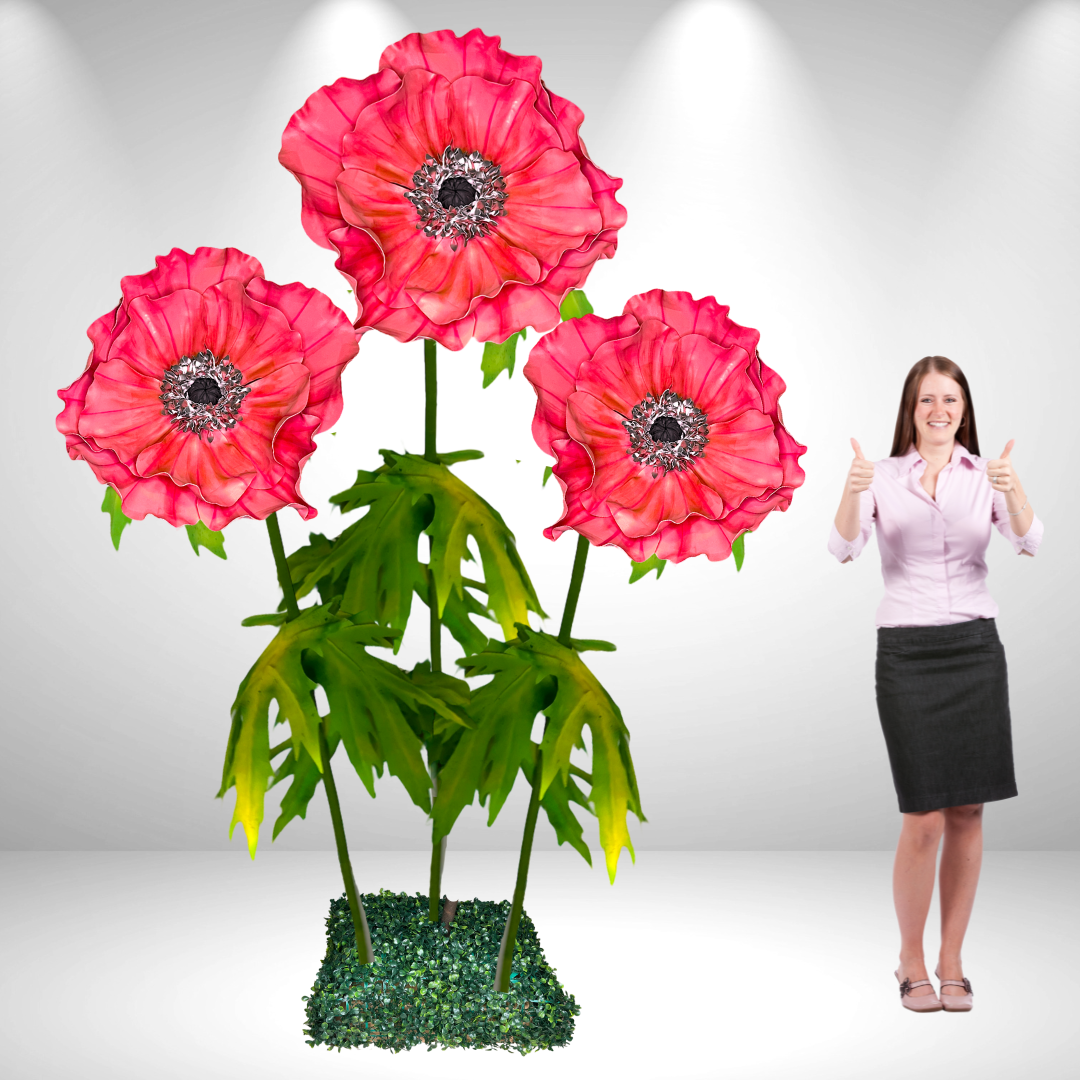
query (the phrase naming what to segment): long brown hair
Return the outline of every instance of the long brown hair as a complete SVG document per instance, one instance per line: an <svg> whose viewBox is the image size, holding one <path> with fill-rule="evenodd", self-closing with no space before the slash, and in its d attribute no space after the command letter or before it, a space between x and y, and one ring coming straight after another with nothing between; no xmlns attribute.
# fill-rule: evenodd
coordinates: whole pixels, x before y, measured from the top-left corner
<svg viewBox="0 0 1080 1080"><path fill-rule="evenodd" d="M951 378L962 388L964 414L956 434L955 439L973 455L980 456L973 402L967 380L958 365L944 356L928 356L919 360L910 370L904 383L890 457L904 456L915 443L916 431L914 421L914 413L920 387L923 379L928 373L936 372Z"/></svg>

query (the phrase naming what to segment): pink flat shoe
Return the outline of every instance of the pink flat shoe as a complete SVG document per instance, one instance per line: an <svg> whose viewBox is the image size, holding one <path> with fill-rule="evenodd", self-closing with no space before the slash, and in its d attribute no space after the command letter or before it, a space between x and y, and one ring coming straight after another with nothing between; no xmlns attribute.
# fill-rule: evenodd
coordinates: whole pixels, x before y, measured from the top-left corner
<svg viewBox="0 0 1080 1080"><path fill-rule="evenodd" d="M964 987L965 994L951 995L941 994L942 1008L946 1011L964 1012L972 1010L973 1004L973 996L971 984L965 976L961 981L953 980L941 980L939 968L935 968L935 976L939 979L941 988L948 985Z"/></svg>
<svg viewBox="0 0 1080 1080"><path fill-rule="evenodd" d="M927 1012L942 1011L943 1005L936 992L927 995L911 996L911 990L921 986L928 986L932 985L929 980L920 980L913 983L907 978L901 981L897 970L894 974L900 983L900 992L902 1005L909 1010L919 1012Z"/></svg>

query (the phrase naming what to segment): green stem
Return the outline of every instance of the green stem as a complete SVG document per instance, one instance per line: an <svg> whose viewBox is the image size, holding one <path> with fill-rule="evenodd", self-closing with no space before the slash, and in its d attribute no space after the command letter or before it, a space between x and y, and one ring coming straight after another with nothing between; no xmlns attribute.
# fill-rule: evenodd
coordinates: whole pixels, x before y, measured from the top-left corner
<svg viewBox="0 0 1080 1080"><path fill-rule="evenodd" d="M326 718L318 727L320 756L322 760L324 786L329 804L339 861L353 923L359 964L372 963L373 955L369 930L351 866L337 792L330 764L330 753L325 732ZM288 567L276 513L267 516L266 522L280 586L286 599L287 621L297 618L300 613L290 571ZM281 751L288 743L281 743L272 751L271 757Z"/></svg>
<svg viewBox="0 0 1080 1080"><path fill-rule="evenodd" d="M276 512L273 512L265 519L277 572L279 583L285 599L288 620L295 619L300 613L290 571L288 567Z"/></svg>
<svg viewBox="0 0 1080 1080"><path fill-rule="evenodd" d="M437 385L436 342L431 339L424 339L425 391L425 426L424 459L430 462L437 462L436 441Z"/></svg>
<svg viewBox="0 0 1080 1080"><path fill-rule="evenodd" d="M572 626L580 593L585 567L590 545L588 540L583 536L579 534L571 578L558 637L559 643L566 647L570 647Z"/></svg>
<svg viewBox="0 0 1080 1080"><path fill-rule="evenodd" d="M362 964L370 964L374 958L370 935L365 913L355 881L347 847L339 801L330 763L330 753L326 736L326 718L319 725L319 746L323 769L323 780L330 808L339 862L354 928L358 962Z"/></svg>
<svg viewBox="0 0 1080 1080"><path fill-rule="evenodd" d="M539 794L542 774L543 756L542 750L538 746L534 769L532 786L519 858L517 876L511 909L505 926L498 959L494 984L494 991L504 993L509 991L512 963L517 934L523 909L523 903L540 800Z"/></svg>
<svg viewBox="0 0 1080 1080"><path fill-rule="evenodd" d="M540 801L540 791L543 773L542 743L537 750L532 782L532 787L520 852L516 884L510 912L505 927L498 960L494 986L495 992L508 992L514 949L522 912L532 848ZM572 626L581 590L589 548L588 539L579 535L569 587L558 637L560 644L570 648ZM571 766L583 778L589 775Z"/></svg>
<svg viewBox="0 0 1080 1080"><path fill-rule="evenodd" d="M436 342L430 339L424 339L425 422L424 437L424 459L430 462L438 463L436 445L437 419L437 365ZM429 574L428 587L430 664L432 673L441 672L441 624L434 568L434 538L429 536ZM441 883L446 847L446 836L436 840L433 829L429 881L429 922L438 923L440 916ZM432 747L428 746L429 769L432 781L432 799L436 797L438 789L438 768L432 756Z"/></svg>

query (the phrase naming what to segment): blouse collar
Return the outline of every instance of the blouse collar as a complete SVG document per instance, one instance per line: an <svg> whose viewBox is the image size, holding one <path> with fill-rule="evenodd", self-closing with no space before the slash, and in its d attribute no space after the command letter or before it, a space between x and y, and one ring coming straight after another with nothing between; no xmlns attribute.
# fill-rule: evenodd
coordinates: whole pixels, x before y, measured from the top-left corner
<svg viewBox="0 0 1080 1080"><path fill-rule="evenodd" d="M908 453L899 458L899 474L902 476L910 473L923 459L913 444ZM949 463L954 465L961 461L966 461L970 467L978 468L976 458L963 446L957 441Z"/></svg>

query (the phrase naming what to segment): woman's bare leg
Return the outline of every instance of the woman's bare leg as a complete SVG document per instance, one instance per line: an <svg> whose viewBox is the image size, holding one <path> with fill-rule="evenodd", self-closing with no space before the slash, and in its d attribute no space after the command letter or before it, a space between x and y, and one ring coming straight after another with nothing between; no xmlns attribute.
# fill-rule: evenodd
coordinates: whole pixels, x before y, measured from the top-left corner
<svg viewBox="0 0 1080 1080"><path fill-rule="evenodd" d="M940 810L902 814L902 826L894 865L893 882L894 900L901 936L899 975L901 979L908 978L913 982L928 978L924 960L923 935L933 891L938 847L945 825L945 813ZM933 987L918 987L911 996L920 996L933 993Z"/></svg>
<svg viewBox="0 0 1080 1080"><path fill-rule="evenodd" d="M961 949L973 906L980 872L983 846L982 823L982 803L945 808L944 840L940 870L941 944L939 959L939 971L942 979L962 980ZM942 992L948 994L965 994L963 987L948 986Z"/></svg>

